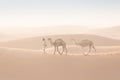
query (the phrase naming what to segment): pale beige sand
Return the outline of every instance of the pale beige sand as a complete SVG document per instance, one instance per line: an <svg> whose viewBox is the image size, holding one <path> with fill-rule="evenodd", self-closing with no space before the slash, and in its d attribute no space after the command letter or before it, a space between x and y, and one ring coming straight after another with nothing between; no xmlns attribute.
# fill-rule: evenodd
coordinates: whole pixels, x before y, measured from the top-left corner
<svg viewBox="0 0 120 80"><path fill-rule="evenodd" d="M120 34L119 36L120 32L120 26L114 26L112 27L105 28L90 30L92 31L88 31L88 34L92 33L91 34L99 35L112 38L116 39L120 39Z"/></svg>
<svg viewBox="0 0 120 80"><path fill-rule="evenodd" d="M120 54L120 46L95 46L96 50L96 52L92 49L90 53L88 54L91 55L101 55L99 56L104 55L109 55ZM67 46L68 50L68 54L71 55L84 55L83 52L86 54L88 53L88 49L90 48L86 47L85 49L81 49L81 47L80 46L70 45L72 46ZM48 48L47 47L46 52L49 54L54 52L54 47L50 47L52 48Z"/></svg>
<svg viewBox="0 0 120 80"><path fill-rule="evenodd" d="M0 80L120 80L120 56L119 54L109 55L100 55L102 56L96 55L87 56L79 55L67 55L69 56L61 55L63 56L58 55L54 55L48 54L44 55L43 56L41 51L26 50L5 48L0 48Z"/></svg>

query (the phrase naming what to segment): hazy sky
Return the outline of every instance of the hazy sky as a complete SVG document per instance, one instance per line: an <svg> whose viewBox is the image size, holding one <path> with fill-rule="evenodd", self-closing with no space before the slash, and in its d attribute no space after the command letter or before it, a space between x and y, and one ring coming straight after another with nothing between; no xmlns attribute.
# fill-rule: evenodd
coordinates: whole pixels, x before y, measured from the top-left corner
<svg viewBox="0 0 120 80"><path fill-rule="evenodd" d="M0 27L35 27L46 26L65 25L76 25L92 27L107 27L116 26L120 25L120 0L0 0Z"/></svg>

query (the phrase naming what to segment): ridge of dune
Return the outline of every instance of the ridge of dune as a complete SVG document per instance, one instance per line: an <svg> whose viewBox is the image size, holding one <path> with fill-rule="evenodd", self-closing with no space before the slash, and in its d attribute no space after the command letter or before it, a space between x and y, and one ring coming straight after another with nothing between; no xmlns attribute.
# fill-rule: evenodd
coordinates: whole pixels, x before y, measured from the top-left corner
<svg viewBox="0 0 120 80"><path fill-rule="evenodd" d="M93 41L94 42L96 46L119 46L120 44L120 40L113 39L109 38L96 35L82 34L73 34L69 35L56 35L42 36L35 37L27 38L16 40L4 42L0 42L0 47L5 47L16 48L31 49L41 49L43 45L41 44L43 44L42 39L43 37L47 39L48 38L50 37L51 38L54 40L58 38L62 38L67 44L68 45L74 45L74 42L70 39L76 39L78 42L84 39L88 39ZM50 46L49 42L47 41L48 46Z"/></svg>

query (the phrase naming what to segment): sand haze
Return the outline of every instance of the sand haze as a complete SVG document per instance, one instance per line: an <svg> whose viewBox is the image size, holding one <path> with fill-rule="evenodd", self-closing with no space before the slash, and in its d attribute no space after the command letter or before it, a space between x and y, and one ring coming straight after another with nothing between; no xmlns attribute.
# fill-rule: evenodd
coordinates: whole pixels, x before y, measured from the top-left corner
<svg viewBox="0 0 120 80"><path fill-rule="evenodd" d="M1 0L0 3L0 61L0 80L120 80L120 21L120 1L112 0Z"/></svg>

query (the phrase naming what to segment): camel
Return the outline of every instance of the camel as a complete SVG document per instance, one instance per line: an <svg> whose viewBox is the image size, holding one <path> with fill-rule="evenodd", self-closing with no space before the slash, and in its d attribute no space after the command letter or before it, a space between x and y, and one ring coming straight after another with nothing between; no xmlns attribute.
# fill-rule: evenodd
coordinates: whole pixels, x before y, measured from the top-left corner
<svg viewBox="0 0 120 80"><path fill-rule="evenodd" d="M81 46L82 50L84 47L89 47L89 52L87 53L90 53L92 49L96 52L96 50L94 44L91 40L86 39L81 41L82 42L76 42L76 40L72 39L75 43L76 45Z"/></svg>
<svg viewBox="0 0 120 80"><path fill-rule="evenodd" d="M45 38L42 39L43 43L43 51L45 55L46 53L46 49L47 45L46 40Z"/></svg>
<svg viewBox="0 0 120 80"><path fill-rule="evenodd" d="M56 50L61 56L63 53L63 51L64 53L65 51L67 56L67 51L66 44L62 39L57 39L53 42L51 38L48 38L48 40L51 44L52 45L54 46L54 56L56 54ZM59 51L59 47L61 46L63 50L62 51L62 52Z"/></svg>

